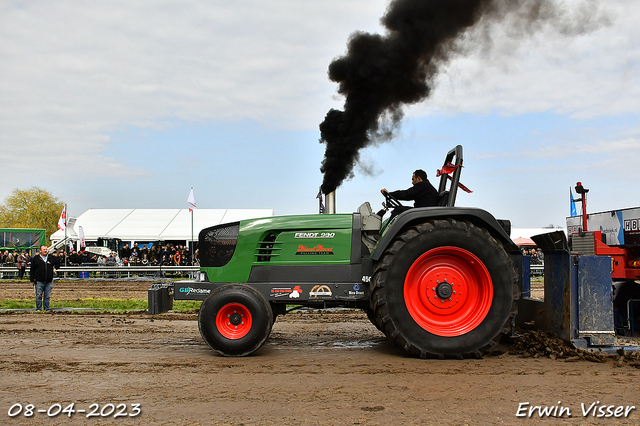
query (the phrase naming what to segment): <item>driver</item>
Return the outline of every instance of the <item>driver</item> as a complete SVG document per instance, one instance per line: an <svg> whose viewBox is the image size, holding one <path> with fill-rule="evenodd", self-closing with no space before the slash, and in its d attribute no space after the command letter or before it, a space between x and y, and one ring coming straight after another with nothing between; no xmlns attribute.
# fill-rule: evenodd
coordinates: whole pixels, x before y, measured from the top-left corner
<svg viewBox="0 0 640 426"><path fill-rule="evenodd" d="M414 207L422 207L439 206L439 193L428 180L426 172L418 168L412 175L412 187L405 190L400 190L389 192L385 187L381 191L382 194L387 193L399 200L414 201ZM397 214L401 212L395 209L393 214ZM403 211L410 207L406 207Z"/></svg>

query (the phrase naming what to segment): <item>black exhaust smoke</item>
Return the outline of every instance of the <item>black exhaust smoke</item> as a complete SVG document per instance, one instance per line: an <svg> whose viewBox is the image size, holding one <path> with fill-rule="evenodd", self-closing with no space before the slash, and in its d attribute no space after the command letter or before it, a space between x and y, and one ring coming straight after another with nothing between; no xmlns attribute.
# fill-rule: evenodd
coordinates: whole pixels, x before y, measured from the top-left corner
<svg viewBox="0 0 640 426"><path fill-rule="evenodd" d="M391 139L403 116L403 106L420 102L430 95L433 80L440 66L461 49L460 38L471 28L480 22L490 23L511 17L510 24L517 27L525 34L537 30L531 23L550 20L559 13L551 0L393 0L380 22L388 30L385 36L360 32L353 33L348 43L346 55L335 60L329 65L329 79L339 84L338 92L345 96L344 111L331 109L320 126L321 142L327 145L321 168L323 174L322 193L331 193L346 179L352 177L354 167L359 160L359 151L374 142L381 142Z"/></svg>

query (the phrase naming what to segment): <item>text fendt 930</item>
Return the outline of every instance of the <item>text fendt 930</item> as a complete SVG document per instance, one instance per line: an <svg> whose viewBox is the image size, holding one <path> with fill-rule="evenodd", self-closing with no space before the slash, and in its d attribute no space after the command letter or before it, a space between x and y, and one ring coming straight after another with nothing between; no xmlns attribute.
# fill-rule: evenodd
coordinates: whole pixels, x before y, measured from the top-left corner
<svg viewBox="0 0 640 426"><path fill-rule="evenodd" d="M174 283L175 300L203 300L199 315L199 329L204 340L217 353L227 356L245 356L259 349L268 337L277 315L286 314L288 307L303 306L317 308L347 307L364 310L373 324L408 355L423 358L435 357L446 358L479 357L496 344L502 335L510 330L517 310L518 287L517 258L521 254L509 237L510 221L497 221L490 213L477 208L454 207L463 162L462 147L457 145L445 158L439 185L441 200L439 207L412 208L383 223L367 201L352 214L319 214L260 218L205 228L199 234L200 271L195 280ZM387 195L384 206L393 207L400 204Z"/></svg>

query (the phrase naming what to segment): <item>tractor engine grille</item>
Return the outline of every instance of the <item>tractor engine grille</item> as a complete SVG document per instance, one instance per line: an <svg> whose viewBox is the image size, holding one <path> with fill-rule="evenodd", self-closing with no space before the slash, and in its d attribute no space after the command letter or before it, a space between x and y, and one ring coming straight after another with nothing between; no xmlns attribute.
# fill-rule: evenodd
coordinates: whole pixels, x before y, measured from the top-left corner
<svg viewBox="0 0 640 426"><path fill-rule="evenodd" d="M279 256L278 252L282 249L274 246L281 244L276 242L275 241L278 236L274 233L270 233L264 237L258 244L256 251L257 262L269 262L273 256Z"/></svg>
<svg viewBox="0 0 640 426"><path fill-rule="evenodd" d="M234 253L237 243L239 232L239 222L222 225L209 228L202 230L199 236L199 253L201 266L206 267L220 267L226 265L231 259Z"/></svg>

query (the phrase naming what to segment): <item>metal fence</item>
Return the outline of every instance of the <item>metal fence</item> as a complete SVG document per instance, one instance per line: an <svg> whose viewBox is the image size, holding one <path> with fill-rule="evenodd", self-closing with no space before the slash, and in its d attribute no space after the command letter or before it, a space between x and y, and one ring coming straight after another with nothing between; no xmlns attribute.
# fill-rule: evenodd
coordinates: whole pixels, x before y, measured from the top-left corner
<svg viewBox="0 0 640 426"><path fill-rule="evenodd" d="M544 274L544 265L542 264L538 264L540 265L530 265L530 275L533 276L543 276Z"/></svg>
<svg viewBox="0 0 640 426"><path fill-rule="evenodd" d="M144 277L159 278L171 276L181 276L193 278L195 274L200 268L197 266L178 266L163 265L159 266L72 266L62 267L57 270L57 279L64 279L110 278L118 279L123 278ZM19 271L15 266L9 267L0 267L0 279L17 279L19 276ZM25 279L28 279L29 269L25 274Z"/></svg>

